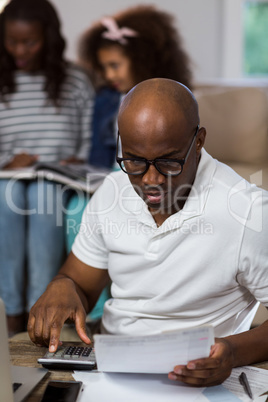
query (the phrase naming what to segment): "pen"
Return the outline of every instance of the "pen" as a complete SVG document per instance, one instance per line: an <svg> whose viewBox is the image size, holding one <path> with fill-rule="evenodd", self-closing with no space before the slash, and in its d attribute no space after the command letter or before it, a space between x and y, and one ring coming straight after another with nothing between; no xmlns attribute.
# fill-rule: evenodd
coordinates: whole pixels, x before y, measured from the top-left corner
<svg viewBox="0 0 268 402"><path fill-rule="evenodd" d="M243 371L239 376L239 380L243 387L244 387L245 391L250 398L253 399L253 395L246 375Z"/></svg>

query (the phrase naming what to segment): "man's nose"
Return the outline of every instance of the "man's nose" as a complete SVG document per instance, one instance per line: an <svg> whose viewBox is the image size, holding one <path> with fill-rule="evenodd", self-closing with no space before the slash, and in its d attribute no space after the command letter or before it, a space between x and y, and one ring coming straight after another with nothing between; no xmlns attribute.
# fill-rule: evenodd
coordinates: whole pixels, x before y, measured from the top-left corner
<svg viewBox="0 0 268 402"><path fill-rule="evenodd" d="M166 177L159 172L155 167L155 166L151 164L150 163L149 168L145 174L143 176L142 180L144 184L152 186L160 185L164 183L166 179Z"/></svg>

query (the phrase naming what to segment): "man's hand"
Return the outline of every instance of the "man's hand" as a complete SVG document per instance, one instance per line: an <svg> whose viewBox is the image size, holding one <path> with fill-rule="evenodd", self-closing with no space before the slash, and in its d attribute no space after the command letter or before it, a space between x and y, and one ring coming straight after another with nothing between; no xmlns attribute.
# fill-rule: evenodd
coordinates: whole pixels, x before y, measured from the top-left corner
<svg viewBox="0 0 268 402"><path fill-rule="evenodd" d="M4 170L7 169L11 169L20 168L29 167L33 165L37 162L38 158L38 156L36 155L31 155L27 153L19 153L21 154L16 154L13 158L8 164L4 166Z"/></svg>
<svg viewBox="0 0 268 402"><path fill-rule="evenodd" d="M234 359L232 346L226 339L218 338L215 344L211 347L211 351L209 357L188 362L187 366L179 365L174 367L174 371L168 374L168 379L181 381L192 386L206 387L221 384L225 379L229 377L234 366Z"/></svg>
<svg viewBox="0 0 268 402"><path fill-rule="evenodd" d="M57 349L60 341L60 333L63 325L66 320L69 319L75 323L76 331L83 342L90 344L91 342L87 335L85 322L86 318L86 313L74 283L72 280L66 277L56 277L49 285L46 291L39 299L32 308L29 315L28 326L28 332L31 340L39 346L49 346L49 351L54 353Z"/></svg>

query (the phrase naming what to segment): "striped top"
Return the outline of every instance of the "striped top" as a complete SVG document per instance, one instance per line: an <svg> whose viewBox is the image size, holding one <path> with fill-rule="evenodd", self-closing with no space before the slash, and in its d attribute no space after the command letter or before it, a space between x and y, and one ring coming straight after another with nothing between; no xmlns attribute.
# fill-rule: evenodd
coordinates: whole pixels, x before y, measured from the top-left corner
<svg viewBox="0 0 268 402"><path fill-rule="evenodd" d="M67 75L61 91L61 97L58 108L47 97L47 93L43 90L45 78L42 74L31 74L19 71L15 72L16 92L6 96L7 102L0 102L0 167L2 167L12 159L13 155L24 152L39 156L39 162L55 162L73 156L87 160L90 150L91 128L91 120L93 108L94 94L93 88L85 73L79 68L70 64L67 68Z"/></svg>

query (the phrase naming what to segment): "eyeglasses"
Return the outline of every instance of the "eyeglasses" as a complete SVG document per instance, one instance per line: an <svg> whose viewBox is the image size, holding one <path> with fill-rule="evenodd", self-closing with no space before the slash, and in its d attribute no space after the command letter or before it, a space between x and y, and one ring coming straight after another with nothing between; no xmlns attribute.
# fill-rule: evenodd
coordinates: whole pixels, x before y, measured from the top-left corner
<svg viewBox="0 0 268 402"><path fill-rule="evenodd" d="M159 173L165 176L176 176L182 173L183 167L187 160L192 148L197 134L199 130L199 124L197 127L192 141L185 157L181 159L169 159L157 158L153 160L148 160L144 158L123 158L116 156L116 159L122 170L126 173L130 175L140 175L145 174L148 170L150 165L152 165L156 168ZM118 130L117 144L116 155L118 155L119 132Z"/></svg>

